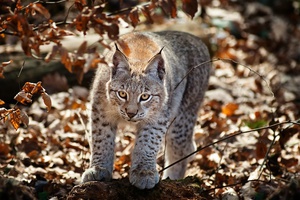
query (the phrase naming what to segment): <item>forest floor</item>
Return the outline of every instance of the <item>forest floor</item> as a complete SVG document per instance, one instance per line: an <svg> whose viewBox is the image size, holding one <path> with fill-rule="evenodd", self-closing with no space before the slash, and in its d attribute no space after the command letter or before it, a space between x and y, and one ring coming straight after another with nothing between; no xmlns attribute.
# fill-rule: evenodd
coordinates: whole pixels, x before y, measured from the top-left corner
<svg viewBox="0 0 300 200"><path fill-rule="evenodd" d="M89 150L85 134L89 104L88 89L80 86L69 86L61 75L53 74L43 78L46 83L52 82L54 88L66 86L66 91L51 94L52 108L48 113L41 97L37 99L29 106L21 108L29 117L29 125L15 130L8 122L0 124L0 199L143 199L291 199L300 199L300 114L300 28L298 19L283 8L281 13L275 13L276 8L264 6L256 3L249 3L244 10L239 5L223 8L206 7L206 17L201 21L187 22L186 19L178 19L151 26L151 30L175 29L188 31L201 37L209 47L213 58L213 69L208 90L195 128L195 137L199 150L195 155L194 160L189 163L186 179L177 181L163 180L153 190L141 191L130 185L127 178L130 165L130 154L135 136L124 129L116 139L116 153L113 176L114 180L108 183L93 182L79 185L80 176L88 166ZM157 169L161 170L164 156L162 152L158 159ZM146 25L140 28L149 30L150 26Z"/></svg>

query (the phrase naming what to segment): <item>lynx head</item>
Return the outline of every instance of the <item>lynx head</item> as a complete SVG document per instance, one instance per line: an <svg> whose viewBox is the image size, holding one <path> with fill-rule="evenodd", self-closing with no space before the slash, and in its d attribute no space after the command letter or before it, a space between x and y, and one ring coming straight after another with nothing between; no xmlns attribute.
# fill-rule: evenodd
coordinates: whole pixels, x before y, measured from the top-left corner
<svg viewBox="0 0 300 200"><path fill-rule="evenodd" d="M167 99L166 91L164 86L165 66L164 60L161 54L161 51L148 60L144 61L133 57L129 58L120 51L116 44L116 49L112 58L111 74L111 78L107 85L108 98L112 105L116 107L119 115L127 121L138 122L144 121L149 122L157 120L158 115Z"/></svg>

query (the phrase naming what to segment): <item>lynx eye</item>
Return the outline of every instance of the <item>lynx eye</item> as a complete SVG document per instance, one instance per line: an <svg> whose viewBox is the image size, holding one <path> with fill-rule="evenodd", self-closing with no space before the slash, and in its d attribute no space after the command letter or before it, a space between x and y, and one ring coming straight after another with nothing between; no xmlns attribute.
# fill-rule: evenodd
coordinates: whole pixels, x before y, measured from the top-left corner
<svg viewBox="0 0 300 200"><path fill-rule="evenodd" d="M125 100L127 99L127 93L124 91L118 91L117 94L118 98Z"/></svg>
<svg viewBox="0 0 300 200"><path fill-rule="evenodd" d="M145 94L141 94L140 97L140 101L146 101L150 100L151 96L152 95L148 94L144 93Z"/></svg>

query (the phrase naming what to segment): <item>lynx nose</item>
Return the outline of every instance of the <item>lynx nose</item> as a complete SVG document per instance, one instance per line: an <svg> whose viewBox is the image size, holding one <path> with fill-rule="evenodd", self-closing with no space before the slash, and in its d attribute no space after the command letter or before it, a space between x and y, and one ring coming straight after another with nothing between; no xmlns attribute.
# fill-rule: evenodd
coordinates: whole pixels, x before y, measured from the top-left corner
<svg viewBox="0 0 300 200"><path fill-rule="evenodd" d="M127 115L130 119L134 117L137 113L137 111L135 112L125 109Z"/></svg>
<svg viewBox="0 0 300 200"><path fill-rule="evenodd" d="M136 113L126 112L127 116L131 119L132 118L136 115Z"/></svg>

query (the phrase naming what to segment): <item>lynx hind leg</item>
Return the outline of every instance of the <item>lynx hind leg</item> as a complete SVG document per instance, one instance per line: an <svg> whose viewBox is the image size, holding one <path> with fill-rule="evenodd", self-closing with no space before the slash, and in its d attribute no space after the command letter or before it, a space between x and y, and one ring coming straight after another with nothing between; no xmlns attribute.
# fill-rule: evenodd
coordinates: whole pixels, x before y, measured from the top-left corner
<svg viewBox="0 0 300 200"><path fill-rule="evenodd" d="M197 117L197 113L191 113L186 110L186 111L180 113L176 118L170 127L166 135L165 158L165 167L166 167L193 152L196 150L196 144L195 144L193 131L195 122ZM191 158L182 161L167 169L163 173L163 179L168 178L173 179L180 179L184 177L186 171L187 165Z"/></svg>

